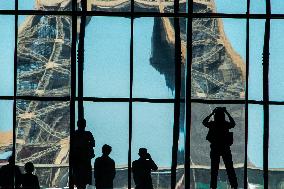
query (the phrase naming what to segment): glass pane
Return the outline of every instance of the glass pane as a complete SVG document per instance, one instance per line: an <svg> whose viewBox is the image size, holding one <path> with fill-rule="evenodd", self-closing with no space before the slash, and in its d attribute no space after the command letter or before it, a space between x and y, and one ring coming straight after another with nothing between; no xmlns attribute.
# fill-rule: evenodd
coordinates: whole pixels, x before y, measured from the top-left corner
<svg viewBox="0 0 284 189"><path fill-rule="evenodd" d="M210 0L198 0L194 1L194 12L204 13L215 12L220 13L239 14L244 14L246 13L247 5L247 0L237 0L239 1L231 0L225 0L227 1L221 0L214 0L216 1Z"/></svg>
<svg viewBox="0 0 284 189"><path fill-rule="evenodd" d="M93 1L88 1L88 4L87 9L89 10L98 11L115 12L126 12L130 11L131 7L130 3L132 2L129 0L112 1L98 0L91 0Z"/></svg>
<svg viewBox="0 0 284 189"><path fill-rule="evenodd" d="M180 105L180 122L179 139L178 148L177 165L178 163L176 174L177 172L177 179L176 188L179 189L183 189L185 188L184 184L185 180L184 176L185 172L184 168L185 162L185 139L186 135L185 116L185 105L186 104L182 103Z"/></svg>
<svg viewBox="0 0 284 189"><path fill-rule="evenodd" d="M239 1L231 0L225 0L227 1L221 0L215 0L216 12L219 13L239 14L245 14L247 9L247 0L237 0ZM212 2L214 2L213 0Z"/></svg>
<svg viewBox="0 0 284 189"><path fill-rule="evenodd" d="M155 0L151 1L139 0L135 0L134 9L134 11L139 12L152 12L169 13L173 13L174 11L174 0L169 0L161 1ZM187 12L187 1L185 0L179 0L179 12Z"/></svg>
<svg viewBox="0 0 284 189"><path fill-rule="evenodd" d="M15 17L13 16L7 16L1 15L0 18L0 34L1 38L0 49L0 80L1 81L0 86L0 96L11 96L13 95L14 87L14 58L15 30Z"/></svg>
<svg viewBox="0 0 284 189"><path fill-rule="evenodd" d="M40 185L45 188L48 187L65 187L68 185L69 171L69 137L70 111L69 102L26 101L18 100L17 105L16 152L16 163L22 167L25 163L30 162L34 163L36 169L35 174L39 177Z"/></svg>
<svg viewBox="0 0 284 189"><path fill-rule="evenodd" d="M250 13L255 14L265 14L266 12L266 1L264 0L250 0ZM273 2L272 0L271 2Z"/></svg>
<svg viewBox="0 0 284 189"><path fill-rule="evenodd" d="M92 17L86 29L85 42L85 54L84 77L84 96L109 97L129 97L129 79L130 51L129 47L130 41L130 19L126 18L110 17Z"/></svg>
<svg viewBox="0 0 284 189"><path fill-rule="evenodd" d="M284 3L283 1L275 0L271 0L271 10L272 14L282 14L284 13L283 8L284 10Z"/></svg>
<svg viewBox="0 0 284 189"><path fill-rule="evenodd" d="M197 19L193 19L193 53L192 76L192 97L195 98L220 99L240 99L244 98L245 70L245 61L246 24L245 20L229 19L223 19L199 18Z"/></svg>
<svg viewBox="0 0 284 189"><path fill-rule="evenodd" d="M284 90L284 85L283 72L284 66L283 61L284 57L283 53L284 45L283 47L284 40L282 36L282 32L284 28L284 20L271 20L271 26L270 47L270 57L269 72L270 78L269 76L270 96L270 100L281 101L284 99L283 88Z"/></svg>
<svg viewBox="0 0 284 189"><path fill-rule="evenodd" d="M13 0L1 0L0 3L0 10L11 10L15 9L15 1Z"/></svg>
<svg viewBox="0 0 284 189"><path fill-rule="evenodd" d="M85 112L85 117L87 124L86 130L91 131L94 137L96 143L95 152L96 158L101 156L102 154L101 150L103 145L106 144L111 145L112 149L110 156L115 162L116 168L116 175L114 181L114 188L127 188L128 182L128 156L129 132L128 103L100 103L84 102ZM92 166L94 166L95 157L92 161ZM95 183L93 181L93 186Z"/></svg>
<svg viewBox="0 0 284 189"><path fill-rule="evenodd" d="M19 6L19 10L33 10L52 11L68 11L72 10L72 0L51 0L53 1L47 0L36 0L38 1L32 0L18 0Z"/></svg>
<svg viewBox="0 0 284 189"><path fill-rule="evenodd" d="M250 187L254 188L263 188L263 106L257 105L249 105L248 112L248 153L247 151L248 157L247 161L248 163L248 183Z"/></svg>
<svg viewBox="0 0 284 189"><path fill-rule="evenodd" d="M7 159L12 155L13 141L13 101L0 101L0 113L1 111L0 118L1 122L0 131L0 139L1 137L0 144L0 166L7 163Z"/></svg>
<svg viewBox="0 0 284 189"><path fill-rule="evenodd" d="M172 25L172 18L141 18L139 19L135 19L134 24L134 70L133 93L133 97L150 98L173 98L174 96L175 79L174 50L174 35L171 33L174 32ZM168 30L169 34L168 38L165 34L164 25L166 23L170 25Z"/></svg>
<svg viewBox="0 0 284 189"><path fill-rule="evenodd" d="M233 143L231 147L232 158L238 182L239 187L242 188L244 183L243 176L243 171L245 152L245 114L244 105L213 105L192 103L192 107L191 134L190 150L191 176L191 186L194 188L209 188L210 184L210 169L211 165L210 152L211 150L209 141L206 140L208 129L202 123L205 118L218 106L225 107L229 113L233 118L236 124L234 128L230 129L230 132L233 132ZM218 180L218 186L225 189L225 186L230 186L223 161L221 159ZM210 121L215 120L211 116ZM228 116L226 116L226 120L228 121Z"/></svg>
<svg viewBox="0 0 284 189"><path fill-rule="evenodd" d="M255 20L251 19L250 22L249 40L250 45L249 54L250 52L249 77L249 99L258 100L262 100L263 94L262 71L263 71L262 67L263 59L263 47L264 41L265 21L263 20Z"/></svg>
<svg viewBox="0 0 284 189"><path fill-rule="evenodd" d="M18 43L18 47L17 78L18 82L17 89L17 94L20 96L24 95L39 96L69 96L70 92L70 78L71 74L70 70L71 40L71 17L63 16L51 16L32 15L20 19L25 21L19 26Z"/></svg>
<svg viewBox="0 0 284 189"><path fill-rule="evenodd" d="M159 170L156 171L152 171L153 186L158 189L163 188L170 188L170 174L172 159L172 148L174 113L174 104L160 104L138 103L133 103L133 122L132 145L132 161L136 160L139 158L138 154L139 148L147 148L148 152L157 165Z"/></svg>
<svg viewBox="0 0 284 189"><path fill-rule="evenodd" d="M284 152L283 148L284 144L284 140L283 136L284 134L284 130L282 126L283 122L282 118L284 113L284 107L282 106L270 106L270 119L269 124L270 122L269 137L269 184L270 188L275 188L279 189L283 188L284 184L284 179L283 181L284 175L284 159L283 161Z"/></svg>

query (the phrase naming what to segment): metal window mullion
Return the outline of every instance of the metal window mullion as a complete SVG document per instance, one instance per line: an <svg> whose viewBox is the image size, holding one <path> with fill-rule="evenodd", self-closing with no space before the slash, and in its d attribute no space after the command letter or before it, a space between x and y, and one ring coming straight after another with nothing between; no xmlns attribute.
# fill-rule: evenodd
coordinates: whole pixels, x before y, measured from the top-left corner
<svg viewBox="0 0 284 189"><path fill-rule="evenodd" d="M72 32L71 51L71 86L70 105L70 145L69 164L69 187L72 189L74 188L73 173L73 137L75 129L75 119L76 121L75 114L75 109L76 89L76 47L77 27L77 17L75 14L77 4L77 0L72 0Z"/></svg>
<svg viewBox="0 0 284 189"><path fill-rule="evenodd" d="M248 187L248 179L247 168L248 150L248 118L249 120L248 113L248 104L249 86L249 46L249 38L250 40L249 31L249 24L250 4L250 0L247 0L247 9L246 28L246 67L245 86L245 153L244 172L244 189L247 189Z"/></svg>
<svg viewBox="0 0 284 189"><path fill-rule="evenodd" d="M175 189L176 183L176 174L177 162L178 144L179 136L180 124L179 126L180 120L179 121L180 115L180 110L181 80L181 45L180 32L180 28L179 17L174 17L175 40L175 46L174 44L175 52L175 92L174 113L174 117L173 138L172 155L171 176L171 189ZM174 0L174 13L178 13L179 11L179 0Z"/></svg>
<svg viewBox="0 0 284 189"><path fill-rule="evenodd" d="M268 149L269 145L269 50L270 30L270 23L271 7L270 0L266 0L266 12L267 16L265 26L264 42L263 53L263 103L264 123L263 144L263 167L264 171L263 175L264 181L264 189L268 189L269 184L268 181L268 168L269 162L268 157L269 153Z"/></svg>
<svg viewBox="0 0 284 189"><path fill-rule="evenodd" d="M13 139L12 153L14 156L13 160L13 164L15 165L16 161L16 127L17 121L16 116L17 118L16 111L16 107L17 99L16 101L17 91L17 47L18 29L18 0L15 0L15 19L14 28L15 26L14 35L15 39L14 40L14 74L14 84L13 103ZM14 178L16 177L15 176L15 166L14 165L13 174ZM13 188L15 188L15 179L14 180L14 183Z"/></svg>
<svg viewBox="0 0 284 189"><path fill-rule="evenodd" d="M134 0L131 0L131 18L130 16L131 22L131 27L130 46L130 73L129 80L130 78L129 85L130 89L129 100L129 135L128 158L128 189L131 189L131 171L132 159L131 155L132 151L132 133L133 123L132 119L133 115L133 47L134 27L134 14L135 16L134 9Z"/></svg>
<svg viewBox="0 0 284 189"><path fill-rule="evenodd" d="M83 0L81 1L82 9L81 13L82 11L80 26L80 30L78 48L78 119L83 119L84 117L83 95L83 83L84 79L83 75L84 65L84 44L85 32L86 18L87 4L87 0Z"/></svg>
<svg viewBox="0 0 284 189"><path fill-rule="evenodd" d="M185 113L185 128L186 132L185 141L185 165L184 169L185 177L185 188L188 189L190 188L190 141L191 121L191 110L192 112L191 105L191 77L192 57L192 45L193 37L192 39L193 21L192 15L193 11L193 0L189 0L188 3L188 9L189 15L187 21L187 48L186 58L187 56L186 63L186 86L185 108L186 112Z"/></svg>

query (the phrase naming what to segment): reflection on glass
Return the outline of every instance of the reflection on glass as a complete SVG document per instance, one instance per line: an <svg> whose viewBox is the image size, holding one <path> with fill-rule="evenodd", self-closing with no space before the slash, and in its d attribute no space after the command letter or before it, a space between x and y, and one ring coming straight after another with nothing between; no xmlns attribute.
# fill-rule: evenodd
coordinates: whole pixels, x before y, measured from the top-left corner
<svg viewBox="0 0 284 189"><path fill-rule="evenodd" d="M263 89L262 80L262 68L263 58L262 60L264 38L265 22L264 20L250 20L250 27L249 36L250 42L249 40L250 45L249 52L250 54L249 59L250 57L249 82L249 99L258 100L262 100Z"/></svg>
<svg viewBox="0 0 284 189"><path fill-rule="evenodd" d="M159 12L163 13L165 12L169 13L169 12L173 13L174 11L174 0L168 0L164 1L156 0L151 1L143 0L133 0L135 1L135 5L134 10L137 12ZM181 13L184 8L185 8L186 0L181 0L179 1L181 10L180 9Z"/></svg>
<svg viewBox="0 0 284 189"><path fill-rule="evenodd" d="M14 27L15 17L13 16L7 16L1 15L0 18L0 26L1 24L0 31L1 40L0 47L0 66L1 64L0 73L0 96L11 96L13 95L14 81L13 71L14 67L14 45L15 41L14 39L15 34Z"/></svg>
<svg viewBox="0 0 284 189"><path fill-rule="evenodd" d="M263 187L263 107L259 105L249 105L248 112L248 160L247 158L248 166L248 182L251 187Z"/></svg>
<svg viewBox="0 0 284 189"><path fill-rule="evenodd" d="M283 183L284 173L284 158L283 160L284 152L283 148L284 144L284 140L283 136L284 134L284 130L282 126L283 122L284 121L280 118L283 118L284 111L284 107L282 106L270 106L270 116L269 125L270 123L269 132L269 165L268 163L269 169L269 184L270 188L279 188L283 187L284 181Z"/></svg>
<svg viewBox="0 0 284 189"><path fill-rule="evenodd" d="M0 101L0 113L1 111L0 118L1 122L0 131L0 139L1 137L0 144L0 166L2 166L2 164L7 163L7 159L12 155L13 137L13 102L11 101Z"/></svg>
<svg viewBox="0 0 284 189"><path fill-rule="evenodd" d="M204 187L209 188L210 184L210 168L211 164L210 153L210 143L206 139L208 129L203 126L202 122L212 111L216 107L226 107L227 110L233 118L237 125L232 129L230 129L230 132L233 132L234 143L231 147L231 151L233 159L234 167L236 172L239 188L243 187L243 173L245 146L245 114L244 105L219 105L199 104L193 103L192 106L191 133L190 151L191 175L191 187L196 188ZM223 187L228 186L229 188L229 183L224 164L222 159L220 165L218 181L218 185ZM228 118L226 115L226 121Z"/></svg>
<svg viewBox="0 0 284 189"><path fill-rule="evenodd" d="M153 184L154 188L170 188L170 172L172 160L172 145L173 133L174 111L174 104L159 104L137 103L133 103L133 116L132 151L132 161L136 160L139 158L138 154L139 148L147 148L152 158L156 163L158 167L158 171L152 172Z"/></svg>
<svg viewBox="0 0 284 189"><path fill-rule="evenodd" d="M85 112L85 117L87 124L86 130L91 131L94 137L96 144L95 149L95 153L96 157L92 161L92 167L96 158L102 155L101 149L103 145L107 144L113 147L110 156L115 162L116 166L116 175L114 181L114 188L127 188L128 180L128 152L129 128L128 124L129 118L128 107L129 107L128 103L94 103L84 102Z"/></svg>
<svg viewBox="0 0 284 189"><path fill-rule="evenodd" d="M72 10L72 0L34 0L18 0L19 6L19 10L33 10L50 11L68 11Z"/></svg>
<svg viewBox="0 0 284 189"><path fill-rule="evenodd" d="M15 7L15 1L13 0L1 0L0 3L0 10L13 10Z"/></svg>
<svg viewBox="0 0 284 189"><path fill-rule="evenodd" d="M239 1L231 0L225 0L227 1L221 0L200 0L196 1L193 1L193 12L198 13L208 13L215 12L219 13L238 14L242 14L246 13L247 7L247 0L237 0Z"/></svg>
<svg viewBox="0 0 284 189"><path fill-rule="evenodd" d="M133 93L133 97L152 98L173 98L174 96L175 79L174 50L174 35L169 31L173 31L173 22L172 18L145 18L141 19L135 19L134 26L134 70ZM168 30L170 36L166 36L164 32L164 25L165 23L169 24Z"/></svg>
<svg viewBox="0 0 284 189"><path fill-rule="evenodd" d="M23 23L19 25L18 42L18 47L17 51L18 55L17 68L17 95L22 96L28 95L37 96L69 96L70 90L70 78L71 74L70 70L71 40L71 17L63 16L50 16L32 15L25 17Z"/></svg>
<svg viewBox="0 0 284 189"><path fill-rule="evenodd" d="M218 99L240 99L244 98L245 68L245 31L245 20L227 19L197 18L199 19L193 19L193 34L192 32L193 40L193 45L192 81L191 79L192 89L191 94L193 98Z"/></svg>
<svg viewBox="0 0 284 189"><path fill-rule="evenodd" d="M270 46L270 58L269 71L269 75L272 75L269 77L270 95L270 100L281 101L284 99L283 88L284 90L284 82L282 69L283 71L284 69L283 61L284 57L283 53L284 47L284 40L282 36L283 34L284 25L284 20L271 20L271 25Z"/></svg>
<svg viewBox="0 0 284 189"><path fill-rule="evenodd" d="M130 51L129 47L130 41L130 19L126 18L106 17L91 17L86 29L85 42L85 52L84 75L84 96L109 97L129 97L129 79Z"/></svg>
<svg viewBox="0 0 284 189"><path fill-rule="evenodd" d="M92 1L86 1L88 2L87 9L89 10L96 11L113 12L126 12L130 11L131 7L130 3L132 2L129 0L107 0L109 1L101 0L94 0ZM79 7L81 6L80 4Z"/></svg>
<svg viewBox="0 0 284 189"><path fill-rule="evenodd" d="M26 162L30 162L34 163L36 170L35 172L39 178L40 185L44 187L66 187L68 184L69 173L68 175L69 159L69 137L70 111L69 102L35 101L31 101L17 100L16 135L16 163L22 167Z"/></svg>

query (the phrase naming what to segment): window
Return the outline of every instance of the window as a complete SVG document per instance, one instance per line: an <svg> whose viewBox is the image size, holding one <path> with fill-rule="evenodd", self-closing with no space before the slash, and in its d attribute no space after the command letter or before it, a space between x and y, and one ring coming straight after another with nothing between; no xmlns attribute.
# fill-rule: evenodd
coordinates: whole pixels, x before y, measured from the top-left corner
<svg viewBox="0 0 284 189"><path fill-rule="evenodd" d="M86 0L86 4L76 0L13 0L0 2L0 112L0 166L7 164L8 157L15 153L15 164L22 169L25 163L31 161L35 166L35 173L39 178L42 188L55 188L72 187L72 156L70 152L77 119L84 117L87 122L87 130L91 131L96 141L95 153L97 157L101 155L102 144L110 144L113 149L111 156L116 162L116 177L114 181L115 188L129 188L134 187L131 170L131 162L138 158L138 148L146 147L160 168L152 173L154 188L164 189L169 188L208 188L210 183L210 145L206 139L207 130L202 124L202 120L217 106L226 107L236 122L236 126L233 130L235 141L231 148L235 168L240 188L282 188L284 179L282 154L283 132L281 125L281 117L283 110L282 46L283 12L284 3L278 0L264 1L248 0L232 1L194 0L190 1L180 0L154 1L138 0ZM227 188L229 184L223 162L221 162L218 183L219 188ZM271 15L268 11L271 2Z"/></svg>

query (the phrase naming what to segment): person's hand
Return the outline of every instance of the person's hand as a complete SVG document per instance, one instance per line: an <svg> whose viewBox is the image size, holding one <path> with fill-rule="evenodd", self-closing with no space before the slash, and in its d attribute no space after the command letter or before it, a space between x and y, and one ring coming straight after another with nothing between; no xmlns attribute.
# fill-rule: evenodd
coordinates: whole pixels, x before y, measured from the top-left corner
<svg viewBox="0 0 284 189"><path fill-rule="evenodd" d="M148 152L147 155L147 159L151 159L151 156Z"/></svg>

